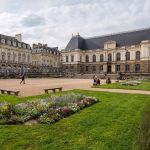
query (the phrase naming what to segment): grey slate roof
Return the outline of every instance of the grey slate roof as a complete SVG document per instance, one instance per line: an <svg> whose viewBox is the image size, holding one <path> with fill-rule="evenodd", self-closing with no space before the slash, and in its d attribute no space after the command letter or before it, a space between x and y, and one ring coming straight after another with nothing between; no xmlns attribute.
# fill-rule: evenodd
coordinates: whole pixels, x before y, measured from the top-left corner
<svg viewBox="0 0 150 150"><path fill-rule="evenodd" d="M22 42L20 42L14 37L0 34L0 44L2 44L1 39L5 39L6 41L9 40L10 42L11 40L11 46L13 46L13 42L16 42L17 45L15 46L18 47L18 43L21 43L21 47L23 48L23 44L27 45L26 46L26 48L27 50L29 45L30 48L28 49L31 49L30 45L26 43ZM7 44L7 42L5 44L6 46Z"/></svg>
<svg viewBox="0 0 150 150"><path fill-rule="evenodd" d="M105 42L112 41L116 41L117 45L117 47L132 45L135 45L140 43L141 41L146 40L150 40L150 28L146 28L148 29L144 29L138 30L125 32L113 34L101 36L98 37L84 38L78 35L77 36L73 36L66 47L65 50L72 50L77 49L86 50L99 49L103 49L104 45Z"/></svg>

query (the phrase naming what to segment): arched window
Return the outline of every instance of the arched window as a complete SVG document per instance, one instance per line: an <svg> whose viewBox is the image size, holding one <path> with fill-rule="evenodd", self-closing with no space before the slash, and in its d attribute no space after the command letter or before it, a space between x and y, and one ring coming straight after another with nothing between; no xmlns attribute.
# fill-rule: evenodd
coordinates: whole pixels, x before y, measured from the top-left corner
<svg viewBox="0 0 150 150"><path fill-rule="evenodd" d="M130 60L130 52L126 52L126 61L129 60Z"/></svg>
<svg viewBox="0 0 150 150"><path fill-rule="evenodd" d="M116 61L120 61L121 59L121 55L122 54L118 53L116 55Z"/></svg>
<svg viewBox="0 0 150 150"><path fill-rule="evenodd" d="M108 54L108 62L112 62L112 54Z"/></svg>
<svg viewBox="0 0 150 150"><path fill-rule="evenodd" d="M86 55L86 62L89 62L89 57L90 56Z"/></svg>
<svg viewBox="0 0 150 150"><path fill-rule="evenodd" d="M80 55L80 62L82 62L82 55Z"/></svg>
<svg viewBox="0 0 150 150"><path fill-rule="evenodd" d="M96 55L93 55L93 62L96 62Z"/></svg>
<svg viewBox="0 0 150 150"><path fill-rule="evenodd" d="M136 60L140 60L140 51L136 51Z"/></svg>
<svg viewBox="0 0 150 150"><path fill-rule="evenodd" d="M104 61L104 57L102 53L100 56L100 62L103 62Z"/></svg>
<svg viewBox="0 0 150 150"><path fill-rule="evenodd" d="M6 57L6 56L5 52L2 52L1 56L2 54L2 61L5 61Z"/></svg>

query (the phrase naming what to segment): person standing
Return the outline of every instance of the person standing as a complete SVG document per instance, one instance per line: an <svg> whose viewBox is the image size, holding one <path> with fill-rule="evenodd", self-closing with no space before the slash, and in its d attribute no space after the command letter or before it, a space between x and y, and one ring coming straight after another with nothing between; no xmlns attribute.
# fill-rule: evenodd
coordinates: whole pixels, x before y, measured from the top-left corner
<svg viewBox="0 0 150 150"><path fill-rule="evenodd" d="M100 79L97 79L97 85L100 85Z"/></svg>
<svg viewBox="0 0 150 150"><path fill-rule="evenodd" d="M21 77L21 80L20 85L23 81L23 84L25 84L25 77L24 73Z"/></svg>
<svg viewBox="0 0 150 150"><path fill-rule="evenodd" d="M109 76L108 79L106 81L107 84L111 84L111 80Z"/></svg>

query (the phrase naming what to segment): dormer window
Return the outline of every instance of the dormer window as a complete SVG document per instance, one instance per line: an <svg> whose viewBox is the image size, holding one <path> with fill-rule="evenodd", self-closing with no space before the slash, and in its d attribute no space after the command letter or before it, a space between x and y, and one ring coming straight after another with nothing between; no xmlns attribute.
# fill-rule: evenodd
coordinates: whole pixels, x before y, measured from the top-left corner
<svg viewBox="0 0 150 150"><path fill-rule="evenodd" d="M16 42L13 42L13 46L16 46Z"/></svg>
<svg viewBox="0 0 150 150"><path fill-rule="evenodd" d="M26 49L26 45L24 44L23 43L23 48Z"/></svg>
<svg viewBox="0 0 150 150"><path fill-rule="evenodd" d="M116 47L116 41L108 41L104 43L104 49L115 49Z"/></svg>
<svg viewBox="0 0 150 150"><path fill-rule="evenodd" d="M30 45L27 45L27 48L30 49Z"/></svg>
<svg viewBox="0 0 150 150"><path fill-rule="evenodd" d="M5 44L5 39L1 39L1 43Z"/></svg>
<svg viewBox="0 0 150 150"><path fill-rule="evenodd" d="M7 40L7 44L10 45L11 45L11 41L9 40Z"/></svg>
<svg viewBox="0 0 150 150"><path fill-rule="evenodd" d="M108 54L108 62L112 62L112 54Z"/></svg>
<svg viewBox="0 0 150 150"><path fill-rule="evenodd" d="M18 43L18 47L21 47L21 43Z"/></svg>
<svg viewBox="0 0 150 150"><path fill-rule="evenodd" d="M118 53L116 55L116 61L120 61L121 59L121 55L122 54Z"/></svg>

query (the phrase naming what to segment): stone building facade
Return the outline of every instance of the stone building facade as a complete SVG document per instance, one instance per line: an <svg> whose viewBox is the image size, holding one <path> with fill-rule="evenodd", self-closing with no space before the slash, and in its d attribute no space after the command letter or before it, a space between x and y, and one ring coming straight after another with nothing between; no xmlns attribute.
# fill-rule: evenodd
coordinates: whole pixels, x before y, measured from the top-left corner
<svg viewBox="0 0 150 150"><path fill-rule="evenodd" d="M48 47L47 44L33 44L33 45L32 49L29 44L23 42L22 39L22 35L18 34L14 37L3 35L0 34L0 77L7 77L11 76L12 77L16 77L16 75L24 74L28 75L29 77L33 77L38 75L39 77L44 75L45 76L52 74L50 73L56 74L62 71L61 64L61 54L57 47Z"/></svg>
<svg viewBox="0 0 150 150"><path fill-rule="evenodd" d="M30 71L31 63L32 63L31 48L29 44L23 42L21 34L18 34L14 37L3 35L0 34L0 75L7 75L14 74L18 74L22 72L28 72Z"/></svg>
<svg viewBox="0 0 150 150"><path fill-rule="evenodd" d="M120 33L101 36L98 37L86 38L81 37L79 34L72 37L65 49L62 51L63 67L66 73L78 74L82 74L82 76L85 74L120 74L128 74L141 75L145 74L150 77L150 29L148 28L149 29L145 29Z"/></svg>
<svg viewBox="0 0 150 150"><path fill-rule="evenodd" d="M61 66L61 60L60 62L61 55L59 49L58 51L58 47L48 47L48 45L47 44L43 44L39 43L37 44L33 44L32 51L32 70L35 72L39 72L52 73L56 73L60 72Z"/></svg>

